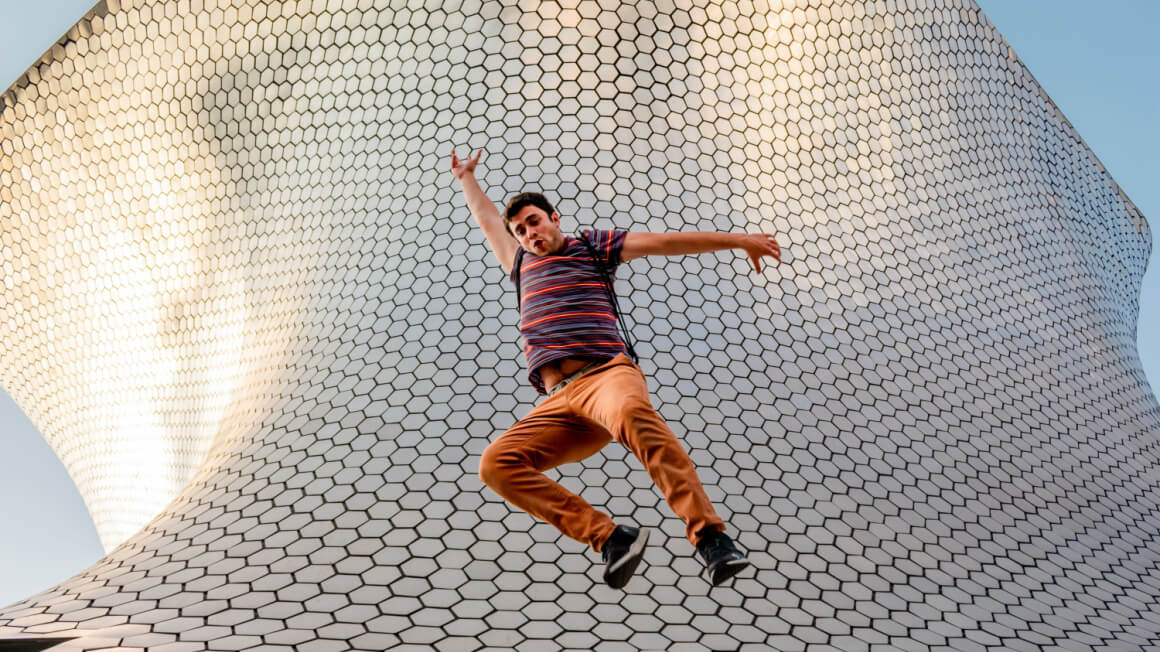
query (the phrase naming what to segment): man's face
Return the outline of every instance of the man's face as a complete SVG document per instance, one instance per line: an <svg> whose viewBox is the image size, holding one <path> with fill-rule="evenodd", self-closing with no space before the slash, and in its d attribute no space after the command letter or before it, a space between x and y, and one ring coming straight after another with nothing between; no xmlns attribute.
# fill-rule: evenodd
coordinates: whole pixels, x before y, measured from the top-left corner
<svg viewBox="0 0 1160 652"><path fill-rule="evenodd" d="M564 246L564 235L560 229L560 216L556 213L549 214L537 207L529 205L522 208L509 221L510 230L526 251L541 256L556 252Z"/></svg>

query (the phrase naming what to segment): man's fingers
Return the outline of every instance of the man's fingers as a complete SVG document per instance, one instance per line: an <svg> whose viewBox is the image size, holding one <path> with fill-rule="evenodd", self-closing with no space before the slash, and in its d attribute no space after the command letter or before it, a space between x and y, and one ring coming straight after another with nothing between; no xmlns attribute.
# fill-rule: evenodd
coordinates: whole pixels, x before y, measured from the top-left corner
<svg viewBox="0 0 1160 652"><path fill-rule="evenodd" d="M768 238L772 256L780 262L781 262L781 250L779 244L774 236L770 235Z"/></svg>

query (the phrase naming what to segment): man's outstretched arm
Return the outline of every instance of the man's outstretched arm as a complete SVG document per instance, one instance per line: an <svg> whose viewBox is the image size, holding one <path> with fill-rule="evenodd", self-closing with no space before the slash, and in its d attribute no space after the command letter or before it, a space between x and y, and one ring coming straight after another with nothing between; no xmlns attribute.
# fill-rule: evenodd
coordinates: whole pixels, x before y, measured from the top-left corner
<svg viewBox="0 0 1160 652"><path fill-rule="evenodd" d="M729 249L743 249L754 265L756 271L761 273L761 257L769 256L781 262L780 247L773 235L709 232L668 232L664 233L628 232L621 251L621 259L626 262L633 259L649 255L677 255L696 254Z"/></svg>
<svg viewBox="0 0 1160 652"><path fill-rule="evenodd" d="M475 177L474 171L483 151L478 151L475 156L460 160L453 149L452 153L451 172L460 182L469 210L484 234L496 258L506 272L510 273L518 246L518 242L508 231L499 211L480 186Z"/></svg>

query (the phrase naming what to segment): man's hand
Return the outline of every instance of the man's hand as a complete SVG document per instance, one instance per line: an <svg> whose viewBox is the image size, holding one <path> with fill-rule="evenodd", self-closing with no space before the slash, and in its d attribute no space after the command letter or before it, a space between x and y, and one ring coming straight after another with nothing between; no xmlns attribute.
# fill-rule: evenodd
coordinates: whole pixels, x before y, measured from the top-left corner
<svg viewBox="0 0 1160 652"><path fill-rule="evenodd" d="M451 163L451 172L456 179L462 180L465 175L474 175L474 171L482 155L482 149L478 150L474 157L469 156L466 160L460 160L453 148Z"/></svg>
<svg viewBox="0 0 1160 652"><path fill-rule="evenodd" d="M774 236L769 234L746 234L740 246L746 252L753 264L757 273L761 273L761 256L771 256L780 263L781 261L781 252L780 247Z"/></svg>

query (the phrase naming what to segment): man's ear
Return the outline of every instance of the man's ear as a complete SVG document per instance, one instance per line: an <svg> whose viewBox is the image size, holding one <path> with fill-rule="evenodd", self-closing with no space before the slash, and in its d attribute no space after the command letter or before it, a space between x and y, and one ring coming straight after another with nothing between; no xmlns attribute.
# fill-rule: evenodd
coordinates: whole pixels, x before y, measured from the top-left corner
<svg viewBox="0 0 1160 652"><path fill-rule="evenodd" d="M557 227L558 225L559 227L561 218L558 212L553 212L549 217Z"/></svg>

